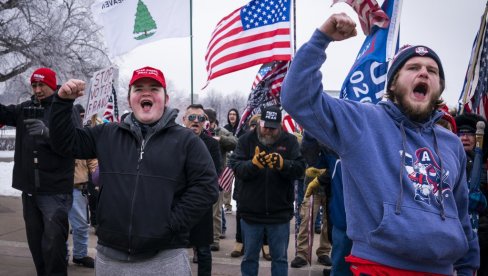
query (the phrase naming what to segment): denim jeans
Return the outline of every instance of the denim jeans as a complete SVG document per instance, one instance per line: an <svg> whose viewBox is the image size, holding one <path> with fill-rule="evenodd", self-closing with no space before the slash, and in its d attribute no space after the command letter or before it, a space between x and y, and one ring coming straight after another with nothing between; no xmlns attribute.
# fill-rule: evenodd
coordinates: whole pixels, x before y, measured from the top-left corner
<svg viewBox="0 0 488 276"><path fill-rule="evenodd" d="M87 213L88 201L87 197L83 196L81 190L75 188L73 191L73 203L71 208L69 212L69 221L71 225L72 230L73 246L73 258L80 259L88 255L87 248L88 248L89 226L87 219Z"/></svg>
<svg viewBox="0 0 488 276"><path fill-rule="evenodd" d="M331 259L332 265L331 276L351 276L353 275L350 269L350 265L345 261L345 257L349 255L351 251L352 246L352 242L347 236L345 231L340 229L336 227L332 227L332 236L333 246L331 252Z"/></svg>
<svg viewBox="0 0 488 276"><path fill-rule="evenodd" d="M222 206L221 210L222 222L222 233L225 233L227 229L226 224L226 220L224 208Z"/></svg>
<svg viewBox="0 0 488 276"><path fill-rule="evenodd" d="M27 239L36 269L38 275L67 275L67 268L66 255L67 257L66 245L69 229L68 216L68 212L72 204L72 194L38 195L29 195L22 192L23 213L26 229Z"/></svg>
<svg viewBox="0 0 488 276"><path fill-rule="evenodd" d="M241 228L244 245L244 255L241 264L241 272L242 276L254 276L258 275L259 269L259 257L263 241L264 230L266 229L268 236L268 241L272 258L271 269L271 275L278 276L284 276L288 275L288 271L287 250L289 242L290 227L290 223L288 222L280 224L252 224L248 223L243 219L241 219Z"/></svg>
<svg viewBox="0 0 488 276"><path fill-rule="evenodd" d="M212 268L212 256L211 254L210 245L206 245L208 246L200 246L196 247L197 254L198 258L198 276L211 276Z"/></svg>

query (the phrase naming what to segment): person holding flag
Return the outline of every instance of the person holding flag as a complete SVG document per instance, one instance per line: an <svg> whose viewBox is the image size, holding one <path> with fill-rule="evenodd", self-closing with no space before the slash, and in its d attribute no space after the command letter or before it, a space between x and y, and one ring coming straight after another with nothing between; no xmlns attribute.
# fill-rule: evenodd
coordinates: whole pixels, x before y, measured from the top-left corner
<svg viewBox="0 0 488 276"><path fill-rule="evenodd" d="M375 105L333 98L323 92L322 77L320 68L326 59L325 50L331 42L344 40L353 37L357 34L355 22L345 13L331 15L313 34L310 40L299 49L283 83L281 94L281 101L284 108L310 134L339 155L342 165L345 210L347 218L347 235L353 242L351 253L346 259L351 265L353 275L454 275L472 275L480 265L478 239L471 227L468 212L468 187L466 181L466 157L461 143L456 135L435 123L443 114L435 108L445 87L445 76L440 58L433 50L425 46L409 46L397 53L387 74L386 99Z"/></svg>

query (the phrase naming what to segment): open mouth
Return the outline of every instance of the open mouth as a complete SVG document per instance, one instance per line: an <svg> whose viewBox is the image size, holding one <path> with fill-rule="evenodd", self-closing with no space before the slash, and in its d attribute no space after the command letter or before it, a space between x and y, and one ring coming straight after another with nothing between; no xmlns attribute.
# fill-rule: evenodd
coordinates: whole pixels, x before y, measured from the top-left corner
<svg viewBox="0 0 488 276"><path fill-rule="evenodd" d="M422 100L426 97L428 90L428 85L424 83L419 83L414 87L413 91L415 98Z"/></svg>
<svg viewBox="0 0 488 276"><path fill-rule="evenodd" d="M142 100L141 102L141 106L144 111L149 111L153 105L152 101L148 100Z"/></svg>

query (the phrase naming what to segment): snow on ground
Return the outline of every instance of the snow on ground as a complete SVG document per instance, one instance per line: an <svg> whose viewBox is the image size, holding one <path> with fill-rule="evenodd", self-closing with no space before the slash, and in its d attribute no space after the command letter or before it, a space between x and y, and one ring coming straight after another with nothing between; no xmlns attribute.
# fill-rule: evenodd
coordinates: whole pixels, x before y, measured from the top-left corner
<svg viewBox="0 0 488 276"><path fill-rule="evenodd" d="M14 151L0 151L0 158L13 157L14 155Z"/></svg>
<svg viewBox="0 0 488 276"><path fill-rule="evenodd" d="M21 196L21 192L18 190L14 189L11 187L12 183L12 178L13 166L14 162L0 162L0 195L9 196ZM0 152L0 156L5 152L1 151Z"/></svg>

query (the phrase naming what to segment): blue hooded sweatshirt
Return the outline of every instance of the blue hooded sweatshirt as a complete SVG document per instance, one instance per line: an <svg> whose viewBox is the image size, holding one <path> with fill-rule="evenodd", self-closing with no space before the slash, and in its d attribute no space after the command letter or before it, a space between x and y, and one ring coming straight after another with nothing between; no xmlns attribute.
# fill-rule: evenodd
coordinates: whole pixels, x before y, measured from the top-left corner
<svg viewBox="0 0 488 276"><path fill-rule="evenodd" d="M326 59L325 50L331 41L326 35L316 30L311 39L300 48L293 61L282 86L281 99L284 109L314 137L337 153L341 158L348 237L354 242L351 255L400 269L451 275L456 270L459 275L471 275L479 265L479 247L477 238L471 227L468 214L468 188L465 175L466 157L459 137L434 123L443 115L436 111L426 123L412 122L392 101L383 101L375 105L332 98L323 91L320 68Z"/></svg>

